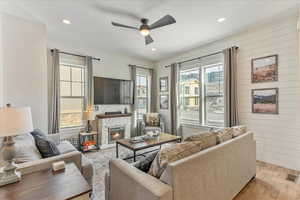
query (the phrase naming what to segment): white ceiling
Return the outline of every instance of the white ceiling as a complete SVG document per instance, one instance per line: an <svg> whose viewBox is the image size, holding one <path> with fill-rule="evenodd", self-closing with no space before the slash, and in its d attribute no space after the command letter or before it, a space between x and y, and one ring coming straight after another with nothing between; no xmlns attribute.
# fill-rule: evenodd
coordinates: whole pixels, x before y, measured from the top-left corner
<svg viewBox="0 0 300 200"><path fill-rule="evenodd" d="M225 37L274 16L284 13L288 10L297 6L297 0L0 0L0 10L8 13L26 18L40 21L46 24L48 29L48 36L50 41L63 42L87 46L94 49L98 49L102 51L115 52L146 59L152 61L157 61L194 48L202 44ZM150 24L167 14L174 16L178 23L158 29L152 30L151 35L154 39L154 43L145 46L143 37L137 31L115 27L111 26L111 21L115 21L121 23L134 26L140 26L139 18L149 18ZM60 22L65 18L71 20L72 25L66 25ZM228 19L223 23L219 23L215 21L221 17L225 17ZM153 48L157 48L155 52L150 51Z"/></svg>

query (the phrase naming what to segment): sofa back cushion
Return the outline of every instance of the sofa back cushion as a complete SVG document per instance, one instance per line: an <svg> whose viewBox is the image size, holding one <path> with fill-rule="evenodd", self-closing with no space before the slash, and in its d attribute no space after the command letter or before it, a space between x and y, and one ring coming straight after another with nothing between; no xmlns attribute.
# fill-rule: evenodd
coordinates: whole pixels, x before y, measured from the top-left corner
<svg viewBox="0 0 300 200"><path fill-rule="evenodd" d="M42 158L40 153L35 144L35 141L33 137L30 133L27 134L19 135L15 137L14 136L15 146L15 151L16 149L15 156L15 163L20 163L29 162L41 159Z"/></svg>
<svg viewBox="0 0 300 200"><path fill-rule="evenodd" d="M245 125L238 125L240 126L236 126L232 127L232 132L233 130L232 134L233 132L233 137L236 137L246 133L247 131L247 129Z"/></svg>
<svg viewBox="0 0 300 200"><path fill-rule="evenodd" d="M166 148L159 151L152 163L150 169L148 173L153 176L159 178L166 168L169 163L176 161L189 156L200 151L203 147L202 146L202 142L200 141L193 141L191 142L185 142L169 147Z"/></svg>
<svg viewBox="0 0 300 200"><path fill-rule="evenodd" d="M203 132L198 134L197 134L189 137L184 140L185 141L201 141L202 143L202 149L205 149L216 145L217 143L217 135L212 132Z"/></svg>
<svg viewBox="0 0 300 200"><path fill-rule="evenodd" d="M216 131L214 131L214 135L215 133L217 137L217 144L219 144L229 140L233 138L233 129L229 127L227 127Z"/></svg>

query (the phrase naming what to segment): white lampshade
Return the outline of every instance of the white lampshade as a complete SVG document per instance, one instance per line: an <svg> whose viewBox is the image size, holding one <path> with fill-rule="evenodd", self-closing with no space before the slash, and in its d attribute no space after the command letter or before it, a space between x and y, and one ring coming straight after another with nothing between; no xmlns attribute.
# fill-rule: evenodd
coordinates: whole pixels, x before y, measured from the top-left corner
<svg viewBox="0 0 300 200"><path fill-rule="evenodd" d="M94 120L94 116L92 111L84 111L82 116L82 120Z"/></svg>
<svg viewBox="0 0 300 200"><path fill-rule="evenodd" d="M0 109L0 136L11 136L28 133L32 131L33 131L33 127L31 111L30 107L6 107Z"/></svg>

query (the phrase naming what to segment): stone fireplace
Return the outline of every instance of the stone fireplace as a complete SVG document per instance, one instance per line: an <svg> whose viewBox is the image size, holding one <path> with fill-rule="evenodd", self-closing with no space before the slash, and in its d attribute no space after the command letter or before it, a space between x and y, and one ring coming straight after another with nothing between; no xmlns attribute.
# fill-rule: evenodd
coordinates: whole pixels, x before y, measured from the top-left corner
<svg viewBox="0 0 300 200"><path fill-rule="evenodd" d="M116 140L125 138L125 127L123 126L119 127L109 127L108 130L108 144L114 144Z"/></svg>
<svg viewBox="0 0 300 200"><path fill-rule="evenodd" d="M96 114L97 121L97 128L99 135L98 139L99 147L102 149L113 147L115 146L115 140L123 138L130 138L131 134L131 114L116 114L108 115L100 114Z"/></svg>

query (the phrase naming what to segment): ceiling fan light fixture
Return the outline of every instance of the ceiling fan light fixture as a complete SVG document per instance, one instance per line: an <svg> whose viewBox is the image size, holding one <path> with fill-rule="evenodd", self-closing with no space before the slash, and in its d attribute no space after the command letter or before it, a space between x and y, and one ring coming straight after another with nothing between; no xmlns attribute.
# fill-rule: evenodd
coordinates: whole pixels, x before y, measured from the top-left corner
<svg viewBox="0 0 300 200"><path fill-rule="evenodd" d="M143 36L145 36L149 35L150 32L149 29L141 29L140 32Z"/></svg>

